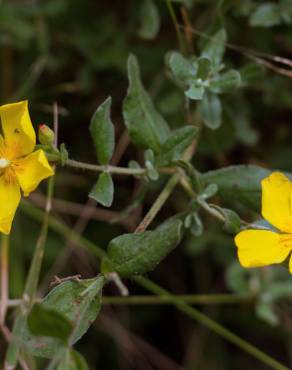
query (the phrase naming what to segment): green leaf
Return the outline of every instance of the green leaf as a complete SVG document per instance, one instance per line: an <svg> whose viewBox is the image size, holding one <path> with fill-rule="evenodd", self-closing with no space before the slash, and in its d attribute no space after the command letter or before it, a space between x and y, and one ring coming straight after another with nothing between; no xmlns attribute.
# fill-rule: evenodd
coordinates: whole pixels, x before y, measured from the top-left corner
<svg viewBox="0 0 292 370"><path fill-rule="evenodd" d="M106 207L110 207L111 206L113 202L114 192L114 186L113 181L111 176L108 172L104 172L100 174L96 183L93 187L89 194L89 197L99 203Z"/></svg>
<svg viewBox="0 0 292 370"><path fill-rule="evenodd" d="M213 79L210 82L210 88L209 86L210 91L214 92L215 93L228 93L239 87L241 81L241 77L239 72L235 70L230 70L222 74L218 75Z"/></svg>
<svg viewBox="0 0 292 370"><path fill-rule="evenodd" d="M242 67L239 71L241 78L241 85L243 86L248 85L254 82L257 83L260 78L264 76L265 70L263 66L258 64L254 62L251 62Z"/></svg>
<svg viewBox="0 0 292 370"><path fill-rule="evenodd" d="M204 230L204 226L200 217L198 213L197 212L193 212L192 215L193 220L192 224L190 228L190 230L193 236L197 237L202 235Z"/></svg>
<svg viewBox="0 0 292 370"><path fill-rule="evenodd" d="M103 260L102 267L102 271L105 272L115 271L122 277L129 277L135 274L143 274L154 269L177 245L181 240L183 224L181 220L174 219L161 225L160 227L153 231L147 231L135 234L124 234L112 240L108 247L108 257Z"/></svg>
<svg viewBox="0 0 292 370"><path fill-rule="evenodd" d="M113 154L115 143L115 138L114 127L110 117L111 101L111 97L109 97L98 107L91 120L90 127L90 132L95 146L97 158L100 164L108 164Z"/></svg>
<svg viewBox="0 0 292 370"><path fill-rule="evenodd" d="M65 351L65 354L62 359L57 368L57 370L87 370L89 369L85 359L84 358L80 353L72 349Z"/></svg>
<svg viewBox="0 0 292 370"><path fill-rule="evenodd" d="M220 207L216 205L212 205L212 207L219 211L224 217L225 219L224 225L223 227L228 233L235 234L239 232L241 228L241 222L240 218L237 213L230 209Z"/></svg>
<svg viewBox="0 0 292 370"><path fill-rule="evenodd" d="M244 269L237 261L234 261L228 268L226 272L225 277L228 288L232 291L236 293L248 293L250 292L249 279L249 275L248 270Z"/></svg>
<svg viewBox="0 0 292 370"><path fill-rule="evenodd" d="M205 57L201 57L197 59L198 68L196 77L202 79L202 80L206 80L208 77L211 70L211 61L209 58Z"/></svg>
<svg viewBox="0 0 292 370"><path fill-rule="evenodd" d="M202 100L205 90L204 86L196 81L195 81L191 83L188 90L186 92L185 90L185 95L189 98L193 100Z"/></svg>
<svg viewBox="0 0 292 370"><path fill-rule="evenodd" d="M221 102L219 98L216 94L208 93L207 92L204 96L202 101L201 101L198 109L202 116L204 122L206 126L214 130L220 127L222 118L222 107Z"/></svg>
<svg viewBox="0 0 292 370"><path fill-rule="evenodd" d="M155 162L156 166L165 166L170 164L180 159L185 150L186 150L196 136L198 132L197 128L190 126L186 126L179 129L175 130L169 138L163 143L162 148L161 154L157 156Z"/></svg>
<svg viewBox="0 0 292 370"><path fill-rule="evenodd" d="M202 51L201 56L205 57L209 59L210 59L214 67L216 67L220 65L222 61L225 52L225 48L227 39L227 35L225 30L221 29L212 36L211 37L211 38L206 44Z"/></svg>
<svg viewBox="0 0 292 370"><path fill-rule="evenodd" d="M248 207L259 212L261 203L261 180L268 176L272 171L253 165L238 165L236 166L230 166L217 170L207 172L200 177L201 181L205 184L215 183L218 185L219 189L218 193L224 200L234 202L240 202L244 204Z"/></svg>
<svg viewBox="0 0 292 370"><path fill-rule="evenodd" d="M73 327L72 323L62 314L57 311L53 309L49 309L45 307L41 304L35 304L32 309L27 319L28 328L33 335L40 336L44 336L57 338L66 343L72 331Z"/></svg>
<svg viewBox="0 0 292 370"><path fill-rule="evenodd" d="M206 188L203 191L202 190L198 196L202 199L205 200L210 198L214 196L218 191L218 185L214 183L210 183L212 184L208 184Z"/></svg>
<svg viewBox="0 0 292 370"><path fill-rule="evenodd" d="M142 4L140 13L141 25L138 33L140 37L145 39L148 40L154 39L159 31L160 25L160 17L156 4L152 1L154 0L144 0Z"/></svg>
<svg viewBox="0 0 292 370"><path fill-rule="evenodd" d="M85 280L75 280L67 281L59 285L55 288L45 297L41 303L42 307L48 310L56 310L60 315L64 315L74 326L70 339L71 346L78 341L86 332L99 313L101 306L101 294L104 281L104 277L100 276L96 278ZM51 358L59 352L61 346L61 342L55 338L34 336L30 331L28 327L26 327L20 338L24 348L35 356Z"/></svg>
<svg viewBox="0 0 292 370"><path fill-rule="evenodd" d="M256 305L255 310L257 317L258 317L272 326L276 326L279 324L279 320L275 312L274 311L273 306L271 303L259 301Z"/></svg>
<svg viewBox="0 0 292 370"><path fill-rule="evenodd" d="M249 21L249 22L251 26L268 27L279 25L281 22L281 13L280 8L278 4L272 3L265 3L263 4L258 6L255 11L251 14Z"/></svg>
<svg viewBox="0 0 292 370"><path fill-rule="evenodd" d="M195 78L197 73L197 69L195 65L194 65L187 59L181 54L178 52L171 52L168 56L167 62L170 69L174 76L179 80L186 82Z"/></svg>
<svg viewBox="0 0 292 370"><path fill-rule="evenodd" d="M145 149L151 148L156 153L160 152L162 143L167 139L170 133L170 130L166 122L160 114L156 110L150 97L145 90L141 81L139 66L137 59L133 54L128 59L128 69L129 85L127 97L125 99L123 105L123 116L131 138L134 143L138 146Z"/></svg>

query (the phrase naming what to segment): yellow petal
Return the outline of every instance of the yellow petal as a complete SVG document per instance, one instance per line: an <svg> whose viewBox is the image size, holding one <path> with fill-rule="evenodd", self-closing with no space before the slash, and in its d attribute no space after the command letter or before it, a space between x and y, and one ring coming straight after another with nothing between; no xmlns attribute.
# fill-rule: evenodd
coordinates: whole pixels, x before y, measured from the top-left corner
<svg viewBox="0 0 292 370"><path fill-rule="evenodd" d="M28 108L28 101L21 101L21 102L0 106L0 113L2 128L7 149L7 153L8 159L13 159L21 157L28 154L32 152L35 146L36 140L36 136L30 118Z"/></svg>
<svg viewBox="0 0 292 370"><path fill-rule="evenodd" d="M48 162L43 150L37 150L26 157L14 163L14 170L21 188L22 188L25 196L28 196L30 192L36 189L40 182L44 179L53 175L54 171Z"/></svg>
<svg viewBox="0 0 292 370"><path fill-rule="evenodd" d="M10 232L14 216L20 200L20 189L17 181L7 182L4 180L4 176L1 176L0 179L0 232L5 234L9 234Z"/></svg>
<svg viewBox="0 0 292 370"><path fill-rule="evenodd" d="M292 235L286 234L281 234L270 231L262 230L245 230L236 235L235 239L235 243L238 249L238 255L240 263L244 267L259 267L283 262L286 259L292 248Z"/></svg>
<svg viewBox="0 0 292 370"><path fill-rule="evenodd" d="M268 221L274 226L283 232L292 233L292 210L291 206L292 196L292 182L283 174L278 172L274 172L268 177L262 180L262 214L264 218Z"/></svg>

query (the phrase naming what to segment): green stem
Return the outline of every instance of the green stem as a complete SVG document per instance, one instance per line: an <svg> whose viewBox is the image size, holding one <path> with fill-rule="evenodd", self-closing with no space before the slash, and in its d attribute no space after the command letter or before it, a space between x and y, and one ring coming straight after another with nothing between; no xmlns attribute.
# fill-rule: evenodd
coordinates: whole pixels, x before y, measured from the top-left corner
<svg viewBox="0 0 292 370"><path fill-rule="evenodd" d="M250 294L199 294L197 295L174 295L178 298L185 303L192 304L205 305L228 304L251 303L254 301L254 295ZM102 303L108 305L166 305L173 304L172 299L166 296L139 295L135 296L102 296ZM14 300L9 300L8 305L10 307L18 307L21 303L21 299L12 299ZM39 300L35 300L38 302Z"/></svg>
<svg viewBox="0 0 292 370"><path fill-rule="evenodd" d="M268 355L223 327L219 324L191 306L187 304L178 297L173 295L150 280L143 277L135 277L134 280L140 285L149 291L161 297L167 297L167 299L181 311L193 319L201 323L222 337L269 366L275 370L289 370L289 369ZM68 227L51 216L49 220L49 226L66 238L71 238L78 242L78 244L92 252L97 256L105 256L106 254L102 249L90 241L74 232ZM37 220L41 219L43 211L30 206L21 208L27 214Z"/></svg>
<svg viewBox="0 0 292 370"><path fill-rule="evenodd" d="M46 209L42 216L43 219L42 226L36 245L32 261L30 267L23 295L22 303L15 321L12 333L13 337L8 347L5 360L5 369L14 370L18 361L19 345L18 340L22 332L25 325L25 320L34 301L38 283L44 253L49 223L49 216L51 209L51 203L53 194L54 182L54 176L49 179L48 185Z"/></svg>
<svg viewBox="0 0 292 370"><path fill-rule="evenodd" d="M133 176L144 175L146 172L146 170L142 168L129 168L119 167L108 165L98 165L90 164L70 159L66 160L66 165L71 167L76 168L98 172L106 172L118 174L123 175L135 175Z"/></svg>
<svg viewBox="0 0 292 370"><path fill-rule="evenodd" d="M142 232L145 230L155 217L172 192L173 190L180 180L181 177L180 174L176 174L171 177L158 197L150 209L136 229L135 232Z"/></svg>
<svg viewBox="0 0 292 370"><path fill-rule="evenodd" d="M8 303L9 283L8 285L9 277L9 236L2 234L1 239L2 237L0 249L1 247L0 260L0 326L4 325L5 321L5 319Z"/></svg>
<svg viewBox="0 0 292 370"><path fill-rule="evenodd" d="M162 296L167 297L180 311L184 313L191 318L199 322L228 341L240 348L271 368L275 370L289 370L289 368L285 366L265 353L241 338L210 318L193 307L190 306L183 301L177 296L173 295L166 290L162 288L158 285L150 280L144 277L136 277L132 279L140 285L150 292L155 294L161 297Z"/></svg>

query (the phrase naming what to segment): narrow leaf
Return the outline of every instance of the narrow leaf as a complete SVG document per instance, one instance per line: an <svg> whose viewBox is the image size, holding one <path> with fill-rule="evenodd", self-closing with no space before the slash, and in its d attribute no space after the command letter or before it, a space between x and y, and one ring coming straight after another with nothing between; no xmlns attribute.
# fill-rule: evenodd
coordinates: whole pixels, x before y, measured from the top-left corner
<svg viewBox="0 0 292 370"><path fill-rule="evenodd" d="M101 204L106 207L110 207L112 205L114 194L114 186L112 178L110 174L106 172L104 172L99 175L97 182L92 189L89 194L89 197L93 199L97 202Z"/></svg>
<svg viewBox="0 0 292 370"><path fill-rule="evenodd" d="M91 120L90 127L90 131L95 147L98 161L102 164L108 164L113 154L115 142L115 138L114 127L110 117L111 99L110 97L98 107Z"/></svg>
<svg viewBox="0 0 292 370"><path fill-rule="evenodd" d="M220 127L222 118L222 107L221 102L219 98L216 94L208 93L207 92L204 96L203 100L201 101L199 106L199 110L202 116L204 122L206 126L214 130Z"/></svg>
<svg viewBox="0 0 292 370"><path fill-rule="evenodd" d="M141 80L139 67L137 59L133 54L128 59L128 69L129 85L127 97L125 99L123 105L123 116L131 138L134 143L138 146L145 149L151 148L156 153L160 152L162 143L168 138L170 131L166 122L160 114L156 110L150 97L144 88Z"/></svg>

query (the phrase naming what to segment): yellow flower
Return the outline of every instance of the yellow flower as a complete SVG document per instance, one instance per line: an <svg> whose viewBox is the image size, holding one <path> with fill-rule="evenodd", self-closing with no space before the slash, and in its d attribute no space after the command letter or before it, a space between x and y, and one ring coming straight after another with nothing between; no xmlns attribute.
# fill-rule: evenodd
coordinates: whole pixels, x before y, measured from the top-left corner
<svg viewBox="0 0 292 370"><path fill-rule="evenodd" d="M292 249L292 182L286 176L276 171L266 178L262 180L262 216L279 231L257 230L245 230L236 235L235 242L238 248L238 255L240 263L244 267L259 267L273 264L282 263L288 256ZM292 273L292 257L290 257L289 264L290 273Z"/></svg>
<svg viewBox="0 0 292 370"><path fill-rule="evenodd" d="M40 149L33 152L36 142L36 136L30 118L28 110L28 101L23 101L15 103L0 106L0 113L3 137L0 133L0 232L6 234L10 233L12 222L21 197L20 188L23 190L24 196L28 196L39 184L42 180L54 174L53 170L48 162L44 152Z"/></svg>

